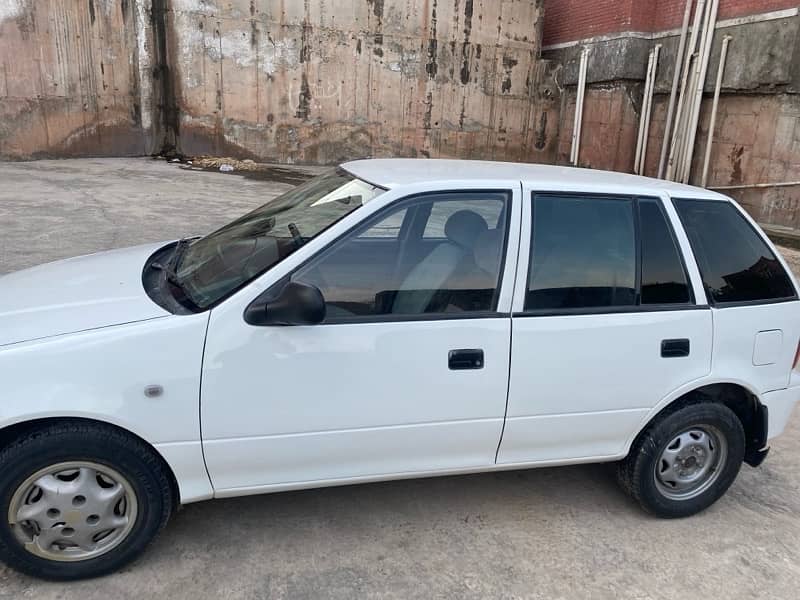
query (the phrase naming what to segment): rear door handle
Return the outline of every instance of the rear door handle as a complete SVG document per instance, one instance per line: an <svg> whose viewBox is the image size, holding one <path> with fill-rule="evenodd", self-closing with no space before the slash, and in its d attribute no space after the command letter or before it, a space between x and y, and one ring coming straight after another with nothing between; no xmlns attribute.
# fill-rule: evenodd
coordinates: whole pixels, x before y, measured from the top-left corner
<svg viewBox="0 0 800 600"><path fill-rule="evenodd" d="M448 365L450 370L482 369L484 365L484 353L482 349L454 349L449 352Z"/></svg>
<svg viewBox="0 0 800 600"><path fill-rule="evenodd" d="M690 353L690 340L684 338L682 339L666 339L661 341L661 356L666 358L675 357L687 357Z"/></svg>

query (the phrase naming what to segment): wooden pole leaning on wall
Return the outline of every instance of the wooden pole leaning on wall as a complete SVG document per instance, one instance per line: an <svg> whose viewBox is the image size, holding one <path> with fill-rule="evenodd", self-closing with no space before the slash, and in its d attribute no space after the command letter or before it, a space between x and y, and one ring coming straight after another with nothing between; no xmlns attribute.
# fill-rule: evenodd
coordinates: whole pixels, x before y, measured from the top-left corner
<svg viewBox="0 0 800 600"><path fill-rule="evenodd" d="M663 178L665 173L667 157L670 143L678 87L680 82L686 46L688 31L694 0L686 0L681 32L673 74L673 78L669 100L658 168L657 175L658 178Z"/></svg>
<svg viewBox="0 0 800 600"><path fill-rule="evenodd" d="M729 43L732 39L730 35L726 35L723 39L718 68L714 96L711 113L704 159L701 186L706 188L708 181L708 174L711 151L713 143L719 100L728 50Z"/></svg>
<svg viewBox="0 0 800 600"><path fill-rule="evenodd" d="M692 60L695 56L701 23L707 0L698 0L695 12L689 40L686 50L686 55L683 62L680 89L675 115L665 176L666 179L674 180L679 150L682 144L682 137L685 125L685 107L688 83L692 64Z"/></svg>
<svg viewBox="0 0 800 600"><path fill-rule="evenodd" d="M688 184L690 180L694 147L699 120L700 110L709 60L716 26L719 4L719 0L711 0L706 19L703 38L701 43L699 69L697 75L693 102L690 106L691 116L682 167L680 181Z"/></svg>
<svg viewBox="0 0 800 600"><path fill-rule="evenodd" d="M635 173L640 174L645 174L645 169L653 100L655 89L655 82L658 69L659 56L662 45L658 43L650 54L648 72L642 108L642 113L640 121L639 144L637 145Z"/></svg>
<svg viewBox="0 0 800 600"><path fill-rule="evenodd" d="M654 52L652 49L649 54L643 95L640 113L640 117L636 148L635 150L634 171L635 174L641 174L640 168L642 149L644 138L645 123L647 118L647 106L651 90L651 79L653 68L654 56Z"/></svg>
<svg viewBox="0 0 800 600"><path fill-rule="evenodd" d="M584 100L588 65L588 60L589 48L584 48L581 53L577 93L570 160L570 163L574 166L578 166L580 147L580 143Z"/></svg>

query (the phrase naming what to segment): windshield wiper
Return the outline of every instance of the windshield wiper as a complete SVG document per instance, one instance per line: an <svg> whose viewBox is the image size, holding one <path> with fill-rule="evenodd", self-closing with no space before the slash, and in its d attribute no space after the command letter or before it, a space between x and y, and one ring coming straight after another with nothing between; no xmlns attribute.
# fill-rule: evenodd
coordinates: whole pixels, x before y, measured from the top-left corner
<svg viewBox="0 0 800 600"><path fill-rule="evenodd" d="M178 302L184 305L191 310L197 311L200 308L188 293L186 287L177 275L178 264L186 249L194 238L184 238L177 242L174 249L171 254L169 259L166 263L156 262L151 263L150 267L164 272L166 282L173 286L180 293L174 296Z"/></svg>
<svg viewBox="0 0 800 600"><path fill-rule="evenodd" d="M153 262L150 268L163 271L167 280L168 281L182 289L184 289L177 275L176 269L178 262L191 241L189 238L183 238L177 242L173 251L169 259L166 264L159 262Z"/></svg>

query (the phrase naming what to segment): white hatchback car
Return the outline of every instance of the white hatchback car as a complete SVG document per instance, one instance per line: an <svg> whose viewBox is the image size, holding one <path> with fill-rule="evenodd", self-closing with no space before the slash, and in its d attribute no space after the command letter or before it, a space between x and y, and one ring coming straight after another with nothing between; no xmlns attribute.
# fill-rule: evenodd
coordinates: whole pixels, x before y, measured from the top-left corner
<svg viewBox="0 0 800 600"><path fill-rule="evenodd" d="M616 460L622 486L648 511L664 518L691 515L713 504L733 482L743 461L757 466L766 455L768 440L782 432L800 392L800 374L794 371L800 331L800 306L795 280L767 238L733 200L707 190L615 173L507 163L393 159L350 162L312 180L206 237L102 253L33 268L0 278L0 516L0 558L23 572L57 580L109 573L134 557L163 526L178 505L204 499L380 480Z"/></svg>

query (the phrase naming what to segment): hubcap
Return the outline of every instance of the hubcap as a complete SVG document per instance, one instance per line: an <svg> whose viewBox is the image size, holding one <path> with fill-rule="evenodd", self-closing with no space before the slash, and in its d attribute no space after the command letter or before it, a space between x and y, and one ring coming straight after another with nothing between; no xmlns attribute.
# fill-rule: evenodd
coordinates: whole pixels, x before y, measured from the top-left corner
<svg viewBox="0 0 800 600"><path fill-rule="evenodd" d="M681 433L664 446L655 467L655 479L657 487L664 496L677 500L685 500L696 497L708 489L718 478L727 457L727 444L723 435L715 428L708 426L692 428Z"/></svg>
<svg viewBox="0 0 800 600"><path fill-rule="evenodd" d="M43 558L56 561L78 561L96 557L110 551L126 538L135 524L138 506L136 496L130 484L120 473L106 466L90 462L81 461L60 463L37 471L19 486L12 497L8 513L8 522L20 543L31 553Z"/></svg>

